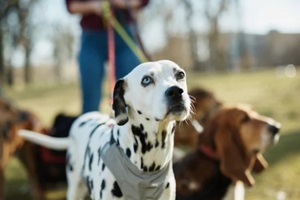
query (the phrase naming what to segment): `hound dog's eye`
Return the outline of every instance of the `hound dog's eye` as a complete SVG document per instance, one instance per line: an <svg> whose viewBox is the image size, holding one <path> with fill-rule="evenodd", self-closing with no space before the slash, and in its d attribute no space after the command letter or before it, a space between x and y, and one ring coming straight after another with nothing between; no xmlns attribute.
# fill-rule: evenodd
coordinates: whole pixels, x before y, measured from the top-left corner
<svg viewBox="0 0 300 200"><path fill-rule="evenodd" d="M185 78L185 73L182 71L181 71L177 73L176 74L175 76L176 80L180 80Z"/></svg>
<svg viewBox="0 0 300 200"><path fill-rule="evenodd" d="M141 82L142 86L146 87L147 86L151 84L152 83L154 83L154 81L152 77L147 75L148 76L144 76Z"/></svg>
<svg viewBox="0 0 300 200"><path fill-rule="evenodd" d="M242 118L241 122L244 123L248 122L249 120L250 122L250 117L248 115L244 115Z"/></svg>

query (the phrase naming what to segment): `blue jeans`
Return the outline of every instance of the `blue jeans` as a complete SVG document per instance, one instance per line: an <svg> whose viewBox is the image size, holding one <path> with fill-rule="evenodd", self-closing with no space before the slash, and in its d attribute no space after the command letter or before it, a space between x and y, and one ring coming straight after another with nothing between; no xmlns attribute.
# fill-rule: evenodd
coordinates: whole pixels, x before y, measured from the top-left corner
<svg viewBox="0 0 300 200"><path fill-rule="evenodd" d="M103 79L105 72L104 65L107 60L108 62L108 38L107 31L103 30L98 31L84 30L83 29L81 39L81 46L79 54L79 69L82 97L82 113L93 111L98 111L102 93L102 85ZM115 63L116 79L120 79L126 75L135 67L140 63L138 59L135 55L124 42L122 38L115 32ZM129 26L125 27L125 28L128 33L132 36L133 34Z"/></svg>

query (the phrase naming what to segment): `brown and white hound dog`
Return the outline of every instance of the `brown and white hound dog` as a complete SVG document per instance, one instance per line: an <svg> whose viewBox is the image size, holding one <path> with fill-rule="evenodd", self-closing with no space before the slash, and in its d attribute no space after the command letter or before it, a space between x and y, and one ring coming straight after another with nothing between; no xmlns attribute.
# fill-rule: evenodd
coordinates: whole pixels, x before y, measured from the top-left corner
<svg viewBox="0 0 300 200"><path fill-rule="evenodd" d="M256 183L250 172L260 172L265 169L268 165L262 154L266 148L272 145L278 138L278 132L280 127L279 123L272 119L261 115L248 107L238 106L227 106L221 105L212 115L205 124L203 133L199 135L199 139L195 149L179 161L174 164L174 170L176 181L176 199L181 200L204 199L217 200L224 199L230 185L235 182L240 181L248 186L252 186Z"/></svg>
<svg viewBox="0 0 300 200"><path fill-rule="evenodd" d="M41 130L41 126L39 121L36 116L29 112L19 109L14 106L6 99L2 96L0 96L0 200L5 200L5 193L4 195L5 188L5 183L4 171L11 157L15 155L18 157L26 169L31 181L34 195L34 199L43 199L43 194L41 189L37 181L36 176L36 171L37 171L35 163L36 163L34 151L35 145L31 143L27 142L21 137L17 133L18 129L23 129L39 131Z"/></svg>
<svg viewBox="0 0 300 200"><path fill-rule="evenodd" d="M179 123L176 127L176 133L174 139L175 146L182 146L190 148L195 148L198 142L198 135L202 132L202 128L206 122L215 111L220 107L222 103L218 100L213 93L203 88L196 88L188 92L193 103L192 105L193 111L191 114L191 120L187 121L183 123Z"/></svg>

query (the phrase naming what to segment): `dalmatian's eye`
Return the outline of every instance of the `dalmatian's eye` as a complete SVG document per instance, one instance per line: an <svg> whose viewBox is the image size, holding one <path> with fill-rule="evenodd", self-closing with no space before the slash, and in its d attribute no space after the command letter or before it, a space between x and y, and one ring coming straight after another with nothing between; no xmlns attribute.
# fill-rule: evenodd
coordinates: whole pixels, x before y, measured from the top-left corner
<svg viewBox="0 0 300 200"><path fill-rule="evenodd" d="M185 73L181 71L179 72L175 75L176 80L180 80L185 78Z"/></svg>
<svg viewBox="0 0 300 200"><path fill-rule="evenodd" d="M154 82L153 78L150 76L144 76L141 83L143 87L144 86L145 87L149 85Z"/></svg>

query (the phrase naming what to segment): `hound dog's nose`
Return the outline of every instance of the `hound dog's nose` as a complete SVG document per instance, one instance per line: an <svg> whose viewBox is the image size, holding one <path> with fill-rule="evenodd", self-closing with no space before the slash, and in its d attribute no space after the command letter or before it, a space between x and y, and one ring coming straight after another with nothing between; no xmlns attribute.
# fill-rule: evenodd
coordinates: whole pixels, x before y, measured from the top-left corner
<svg viewBox="0 0 300 200"><path fill-rule="evenodd" d="M168 100L173 101L180 101L182 98L183 89L180 88L176 86L171 86L173 87L168 88L165 93L166 96Z"/></svg>
<svg viewBox="0 0 300 200"><path fill-rule="evenodd" d="M279 132L280 128L279 126L273 125L268 125L268 131L274 135L275 135Z"/></svg>

